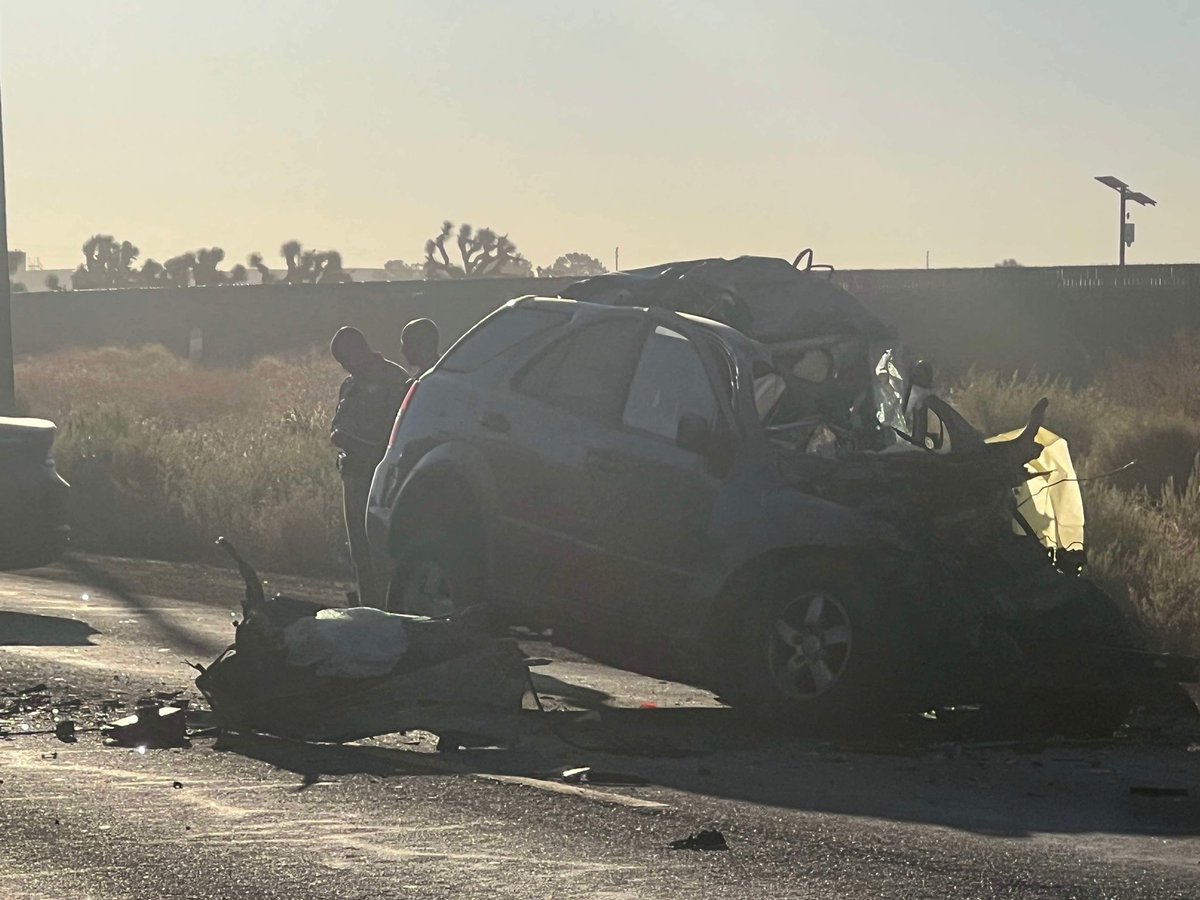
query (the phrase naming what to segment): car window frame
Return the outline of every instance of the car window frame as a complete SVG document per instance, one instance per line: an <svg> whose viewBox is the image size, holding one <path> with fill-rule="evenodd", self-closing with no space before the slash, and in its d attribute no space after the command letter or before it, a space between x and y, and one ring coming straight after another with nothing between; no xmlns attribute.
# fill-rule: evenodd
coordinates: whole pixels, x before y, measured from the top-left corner
<svg viewBox="0 0 1200 900"><path fill-rule="evenodd" d="M697 328L694 333L700 339L695 341L697 347L708 345L709 351L719 353L731 380L729 384L730 389L728 394L714 388L725 421L724 426L726 435L730 430L730 423L736 423L739 436L745 437L745 428L738 411L739 397L742 391L742 368L737 353L715 333L703 328ZM709 374L710 382L720 383L725 370L718 374L715 370L717 363L707 354L701 351L701 357Z"/></svg>
<svg viewBox="0 0 1200 900"><path fill-rule="evenodd" d="M461 336L440 357L433 368L455 375L472 375L492 365L496 360L513 352L525 345L535 341L547 339L569 326L573 316L566 310L549 309L532 305L524 306L507 304L496 309ZM456 352L471 340L478 336L496 318L514 312L528 312L541 311L562 316L562 321L555 323L526 335L515 342L489 356L471 368L454 367L453 360Z"/></svg>
<svg viewBox="0 0 1200 900"><path fill-rule="evenodd" d="M623 428L621 420L631 384L649 331L656 325L642 310L628 309L597 317L590 321L579 323L577 327L568 327L568 331L556 335L539 348L513 373L508 383L509 390L518 396L580 419L610 427ZM622 366L623 376L620 383L619 398L615 413L610 415L594 415L589 412L556 403L543 396L522 389L521 384L533 369L563 343L573 341L585 330L610 323L616 320L635 321L638 325L638 329L630 344L629 358Z"/></svg>
<svg viewBox="0 0 1200 900"><path fill-rule="evenodd" d="M684 319L676 317L651 317L648 327L642 337L638 352L625 387L625 394L617 424L623 433L649 439L680 449L675 438L670 438L654 432L626 424L624 420L624 413L638 366L655 329L661 327L674 331L690 343L697 354L715 402L716 419L712 426L714 435L729 434L728 422L730 402L715 385L714 364L703 348L708 336L702 329L692 329ZM736 363L732 363L730 370L736 380ZM712 336L719 344L719 338Z"/></svg>

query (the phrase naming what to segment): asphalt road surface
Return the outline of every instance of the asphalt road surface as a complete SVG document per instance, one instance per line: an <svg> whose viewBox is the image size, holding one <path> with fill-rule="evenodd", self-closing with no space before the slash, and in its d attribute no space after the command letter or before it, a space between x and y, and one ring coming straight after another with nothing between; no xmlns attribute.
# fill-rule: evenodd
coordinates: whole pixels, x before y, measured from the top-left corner
<svg viewBox="0 0 1200 900"><path fill-rule="evenodd" d="M0 734L0 829L0 898L508 898L881 897L1200 898L1200 751L1197 737L986 747L957 743L902 744L892 740L851 744L750 734L709 694L612 670L559 652L536 676L549 711L527 710L505 736L474 741L488 746L439 753L432 735L396 735L342 747L305 745L263 738L198 737L189 750L106 749L96 733L83 733L75 745L33 733L68 715L84 727L120 713L148 692L192 688L188 660L207 662L232 639L231 616L240 596L229 576L149 579L161 597L110 576L107 563L90 560L48 577L0 576ZM721 831L729 847L723 851L673 850L670 843L706 827ZM17 693L40 683L52 702L22 713ZM580 765L594 768L590 785L563 783L558 773Z"/></svg>

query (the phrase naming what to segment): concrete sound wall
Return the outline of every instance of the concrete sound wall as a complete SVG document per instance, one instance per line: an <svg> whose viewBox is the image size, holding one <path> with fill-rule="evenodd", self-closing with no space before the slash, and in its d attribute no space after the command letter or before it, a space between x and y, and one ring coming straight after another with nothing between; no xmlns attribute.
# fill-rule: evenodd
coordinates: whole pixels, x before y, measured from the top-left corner
<svg viewBox="0 0 1200 900"><path fill-rule="evenodd" d="M245 362L257 356L305 349L327 343L335 330L346 323L362 328L384 352L395 352L403 325L413 318L430 317L440 325L446 342L458 336L488 312L517 295L557 290L562 281L550 279L482 279L456 282L387 282L325 286L309 285L228 286L175 290L135 289L16 294L13 300L14 351L20 355L74 347L161 344L180 354L188 354L193 335L201 336L204 359L216 362Z"/></svg>
<svg viewBox="0 0 1200 900"><path fill-rule="evenodd" d="M1136 354L1185 329L1200 329L1200 265L1170 265L1166 266L1005 268L945 270L884 270L838 273L837 278L870 306L897 324L906 340L945 369L960 371L973 365L1004 370L1030 370L1082 379L1117 357Z"/></svg>
<svg viewBox="0 0 1200 900"><path fill-rule="evenodd" d="M945 370L961 371L973 364L1005 370L1033 369L1082 379L1115 356L1142 350L1184 328L1200 328L1200 265L1161 266L931 270L871 270L838 272L834 277L897 326L906 341ZM204 360L225 363L245 362L259 355L302 350L325 343L340 324L361 327L381 350L394 354L405 322L424 315L438 321L446 345L491 310L511 298L529 293L553 294L566 282L552 279L483 279L467 281L363 283L337 286L251 286L160 290L144 289L17 294L13 296L14 343L17 354L39 353L63 348L158 343L185 355L195 335L202 337Z"/></svg>

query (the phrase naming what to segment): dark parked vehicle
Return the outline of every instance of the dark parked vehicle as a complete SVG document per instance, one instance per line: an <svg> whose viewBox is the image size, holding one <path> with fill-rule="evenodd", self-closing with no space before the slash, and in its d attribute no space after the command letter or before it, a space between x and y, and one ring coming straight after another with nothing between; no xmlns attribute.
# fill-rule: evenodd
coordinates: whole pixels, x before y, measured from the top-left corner
<svg viewBox="0 0 1200 900"><path fill-rule="evenodd" d="M1093 722L1123 715L1129 705L1130 665L1152 665L1139 655L1111 656L1131 639L1111 600L1052 556L1030 528L1018 528L1014 490L1029 479L1044 402L1022 433L988 444L950 410L944 413L954 452L913 446L895 426L897 369L866 364L879 329L805 324L816 333L787 347L820 347L836 370L815 395L778 371L777 354L726 324L664 308L627 305L527 297L509 303L478 324L413 386L400 412L387 455L376 471L367 517L373 549L394 568L389 607L438 616L486 601L505 622L553 628L555 641L622 668L711 687L731 702L775 719L826 720L858 716L866 709L916 709L975 700L1048 711L1083 710Z"/></svg>
<svg viewBox="0 0 1200 900"><path fill-rule="evenodd" d="M55 424L45 420L26 418L0 418L0 569L9 570L43 566L56 559L65 549L68 534L67 515L68 486L55 469L53 446L56 431Z"/></svg>

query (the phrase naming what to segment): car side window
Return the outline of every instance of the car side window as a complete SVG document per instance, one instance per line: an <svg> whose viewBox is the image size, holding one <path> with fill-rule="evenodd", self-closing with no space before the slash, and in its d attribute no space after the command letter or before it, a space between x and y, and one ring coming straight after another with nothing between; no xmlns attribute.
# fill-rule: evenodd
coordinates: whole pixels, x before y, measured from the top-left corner
<svg viewBox="0 0 1200 900"><path fill-rule="evenodd" d="M469 332L451 348L439 364L439 368L446 371L465 373L473 372L496 357L506 352L532 336L565 323L570 317L565 311L533 307L503 307Z"/></svg>
<svg viewBox="0 0 1200 900"><path fill-rule="evenodd" d="M671 329L659 326L647 339L632 382L622 418L624 425L675 441L680 417L689 413L703 417L711 426L716 422L718 405L700 355L691 341Z"/></svg>
<svg viewBox="0 0 1200 900"><path fill-rule="evenodd" d="M518 379L517 389L552 404L591 418L615 420L619 414L627 383L630 361L637 348L637 339L642 329L642 322L635 318L621 317L583 327L553 345L536 360Z"/></svg>

